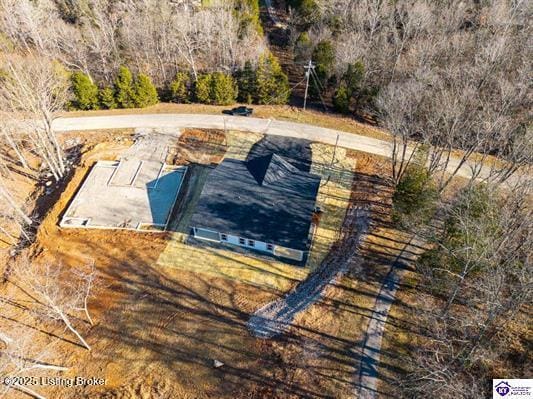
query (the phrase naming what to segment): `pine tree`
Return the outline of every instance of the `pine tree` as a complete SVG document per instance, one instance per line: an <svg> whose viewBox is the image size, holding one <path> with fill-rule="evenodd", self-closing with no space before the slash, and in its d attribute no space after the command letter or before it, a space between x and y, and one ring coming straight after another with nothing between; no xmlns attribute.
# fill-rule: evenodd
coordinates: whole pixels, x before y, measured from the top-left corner
<svg viewBox="0 0 533 399"><path fill-rule="evenodd" d="M256 95L256 72L252 66L251 61L246 61L243 71L239 71L237 80L238 82L238 98L239 102L249 104L253 103Z"/></svg>
<svg viewBox="0 0 533 399"><path fill-rule="evenodd" d="M208 73L199 75L197 80L195 84L195 98L197 102L205 104L211 104L211 89L212 75Z"/></svg>
<svg viewBox="0 0 533 399"><path fill-rule="evenodd" d="M216 72L211 75L211 88L210 95L211 103L217 105L227 105L234 104L237 96L237 90L235 82L232 76L225 74L221 72Z"/></svg>
<svg viewBox="0 0 533 399"><path fill-rule="evenodd" d="M350 109L351 94L349 90L346 85L342 84L335 93L333 100L333 104L335 108L338 112L345 113L349 113Z"/></svg>
<svg viewBox="0 0 533 399"><path fill-rule="evenodd" d="M260 37L264 36L263 28L261 24L260 15L260 4L259 0L235 0L235 10L241 21L240 25L240 34L242 35L246 34L246 30L251 26L255 29Z"/></svg>
<svg viewBox="0 0 533 399"><path fill-rule="evenodd" d="M115 109L117 106L115 99L115 95L114 90L110 87L109 86L102 88L99 92L99 100L102 107L106 109Z"/></svg>
<svg viewBox="0 0 533 399"><path fill-rule="evenodd" d="M134 102L136 107L142 108L157 104L159 101L157 91L151 80L147 75L140 73L137 77L135 82L134 89Z"/></svg>
<svg viewBox="0 0 533 399"><path fill-rule="evenodd" d="M321 86L325 89L328 84L328 79L332 76L333 67L335 59L335 50L332 43L328 40L325 40L318 43L313 52L312 58L316 65L315 72L317 76ZM311 92L314 97L318 97L319 92L314 84L311 88Z"/></svg>
<svg viewBox="0 0 533 399"><path fill-rule="evenodd" d="M98 87L94 84L89 76L81 72L76 72L71 75L72 90L76 98L74 104L77 109L84 110L93 110L98 109Z"/></svg>
<svg viewBox="0 0 533 399"><path fill-rule="evenodd" d="M173 80L170 85L171 102L180 103L190 103L190 95L189 90L190 84L190 75L184 72L178 72Z"/></svg>
<svg viewBox="0 0 533 399"><path fill-rule="evenodd" d="M283 104L287 103L290 93L290 88L287 76L283 72L276 58L270 53L268 56L262 55L259 60L258 68L256 74L257 99L257 103L262 104Z"/></svg>
<svg viewBox="0 0 533 399"><path fill-rule="evenodd" d="M353 64L348 65L347 71L343 74L341 83L334 96L333 103L336 110L345 113L350 113L350 106L353 100L359 101L365 94L361 88L364 75L364 66L362 62L358 61Z"/></svg>
<svg viewBox="0 0 533 399"><path fill-rule="evenodd" d="M131 108L135 107L135 90L133 81L133 77L131 72L126 66L121 66L117 75L114 85L115 99L118 107L123 108Z"/></svg>

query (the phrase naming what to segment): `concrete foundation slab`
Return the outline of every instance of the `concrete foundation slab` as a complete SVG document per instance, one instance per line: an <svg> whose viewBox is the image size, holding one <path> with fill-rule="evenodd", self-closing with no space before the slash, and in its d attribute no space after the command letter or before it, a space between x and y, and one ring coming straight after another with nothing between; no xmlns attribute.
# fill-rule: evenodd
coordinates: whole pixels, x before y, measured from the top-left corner
<svg viewBox="0 0 533 399"><path fill-rule="evenodd" d="M162 231L166 229L171 212L177 197L187 168L170 166L158 161L147 161L136 159L123 159L119 161L100 161L95 164L65 213L60 223L60 227L127 229L151 231Z"/></svg>

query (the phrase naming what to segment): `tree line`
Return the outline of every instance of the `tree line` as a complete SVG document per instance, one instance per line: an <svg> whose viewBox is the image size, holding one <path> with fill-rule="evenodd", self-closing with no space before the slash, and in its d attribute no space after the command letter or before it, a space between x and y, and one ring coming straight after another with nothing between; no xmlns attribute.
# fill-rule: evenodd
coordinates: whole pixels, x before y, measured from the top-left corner
<svg viewBox="0 0 533 399"><path fill-rule="evenodd" d="M71 73L71 86L74 99L67 105L72 109L86 110L145 107L157 104L160 100L177 103L197 103L217 105L231 105L237 101L250 104L285 104L289 98L290 90L287 77L283 72L276 58L271 54L261 55L255 69L251 62L247 61L242 70L238 70L233 74L228 74L220 71L199 73L196 78L189 72L177 72L172 81L164 87L156 88L150 77L142 73L134 77L130 69L125 66L120 67L112 85L103 86L99 87L89 75L79 71Z"/></svg>

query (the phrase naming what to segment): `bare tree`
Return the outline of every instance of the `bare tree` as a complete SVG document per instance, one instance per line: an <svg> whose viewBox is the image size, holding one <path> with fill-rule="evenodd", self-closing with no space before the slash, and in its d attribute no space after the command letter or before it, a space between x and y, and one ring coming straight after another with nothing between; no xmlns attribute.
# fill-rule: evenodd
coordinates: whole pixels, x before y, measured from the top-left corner
<svg viewBox="0 0 533 399"><path fill-rule="evenodd" d="M412 80L401 85L390 84L387 88L380 96L377 101L387 128L392 134L391 152L392 172L392 177L395 184L399 183L408 168L416 159L416 153L423 144L423 142L411 140L419 131L417 124L416 116L420 109L424 87L421 83L415 80Z"/></svg>
<svg viewBox="0 0 533 399"><path fill-rule="evenodd" d="M66 169L62 148L53 129L53 121L58 112L62 111L68 97L68 78L66 73L59 64L47 58L27 56L4 55L1 60L1 64L5 73L2 79L2 86L0 90L0 98L5 107L19 118L16 127L27 132L34 151L39 155L57 181L64 176Z"/></svg>
<svg viewBox="0 0 533 399"><path fill-rule="evenodd" d="M418 269L422 277L417 305L412 308L413 318L426 337L420 340L417 348L409 359L405 359L410 374L400 382L406 396L416 396L431 390L435 397L444 398L453 397L463 391L475 393L474 397L484 395L482 387L474 382L487 376L477 374L484 369L472 366L479 362L487 363L498 344L502 326L512 323L533 297L533 285L530 256L533 252L532 213L528 201L531 191L531 182L525 182L513 190L497 191L489 187L470 185L450 204L446 204L443 210L444 229L438 232L434 250L419 262ZM500 323L502 316L507 320L505 324Z"/></svg>
<svg viewBox="0 0 533 399"><path fill-rule="evenodd" d="M21 391L35 398L45 399L45 397L31 387L33 385L26 385L18 383L17 377L25 377L39 371L44 371L51 370L63 372L70 368L53 364L48 361L55 355L55 341L44 345L37 343L36 331L31 329L18 326L20 327L9 329L4 328L0 333L0 345L2 348L2 355L0 358L0 375L9 376L10 381L3 383L0 389L0 397L8 397L11 390Z"/></svg>
<svg viewBox="0 0 533 399"><path fill-rule="evenodd" d="M80 271L77 272L78 280L77 282L72 279L67 283L65 280L65 271L60 264L54 265L47 263L43 265L35 265L27 259L22 259L20 263L13 268L13 274L10 280L19 286L26 288L40 305L39 309L40 313L51 319L61 321L78 339L87 350L91 350L90 346L76 327L72 319L71 313L78 311L80 308L85 310L86 315L91 322L87 309L87 301L90 295L90 290L94 283L94 273L90 274L84 274Z"/></svg>
<svg viewBox="0 0 533 399"><path fill-rule="evenodd" d="M10 119L7 117L3 117L3 123L0 127L0 143L5 143L15 154L17 159L22 167L26 169L31 169L26 158L21 142L20 138L15 133L12 124L6 122Z"/></svg>

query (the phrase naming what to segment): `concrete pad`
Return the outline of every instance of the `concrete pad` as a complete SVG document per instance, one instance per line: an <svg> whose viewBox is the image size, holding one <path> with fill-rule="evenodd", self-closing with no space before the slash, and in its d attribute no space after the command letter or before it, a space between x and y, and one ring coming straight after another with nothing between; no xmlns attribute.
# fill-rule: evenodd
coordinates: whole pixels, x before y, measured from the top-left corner
<svg viewBox="0 0 533 399"><path fill-rule="evenodd" d="M131 186L133 183L143 164L143 161L135 160L121 160L118 166L115 170L108 184L114 186Z"/></svg>
<svg viewBox="0 0 533 399"><path fill-rule="evenodd" d="M186 171L186 167L173 167L157 161L124 160L118 161L99 161L94 166L71 203L60 223L62 227L126 229L162 231L166 229L171 212L177 197Z"/></svg>

